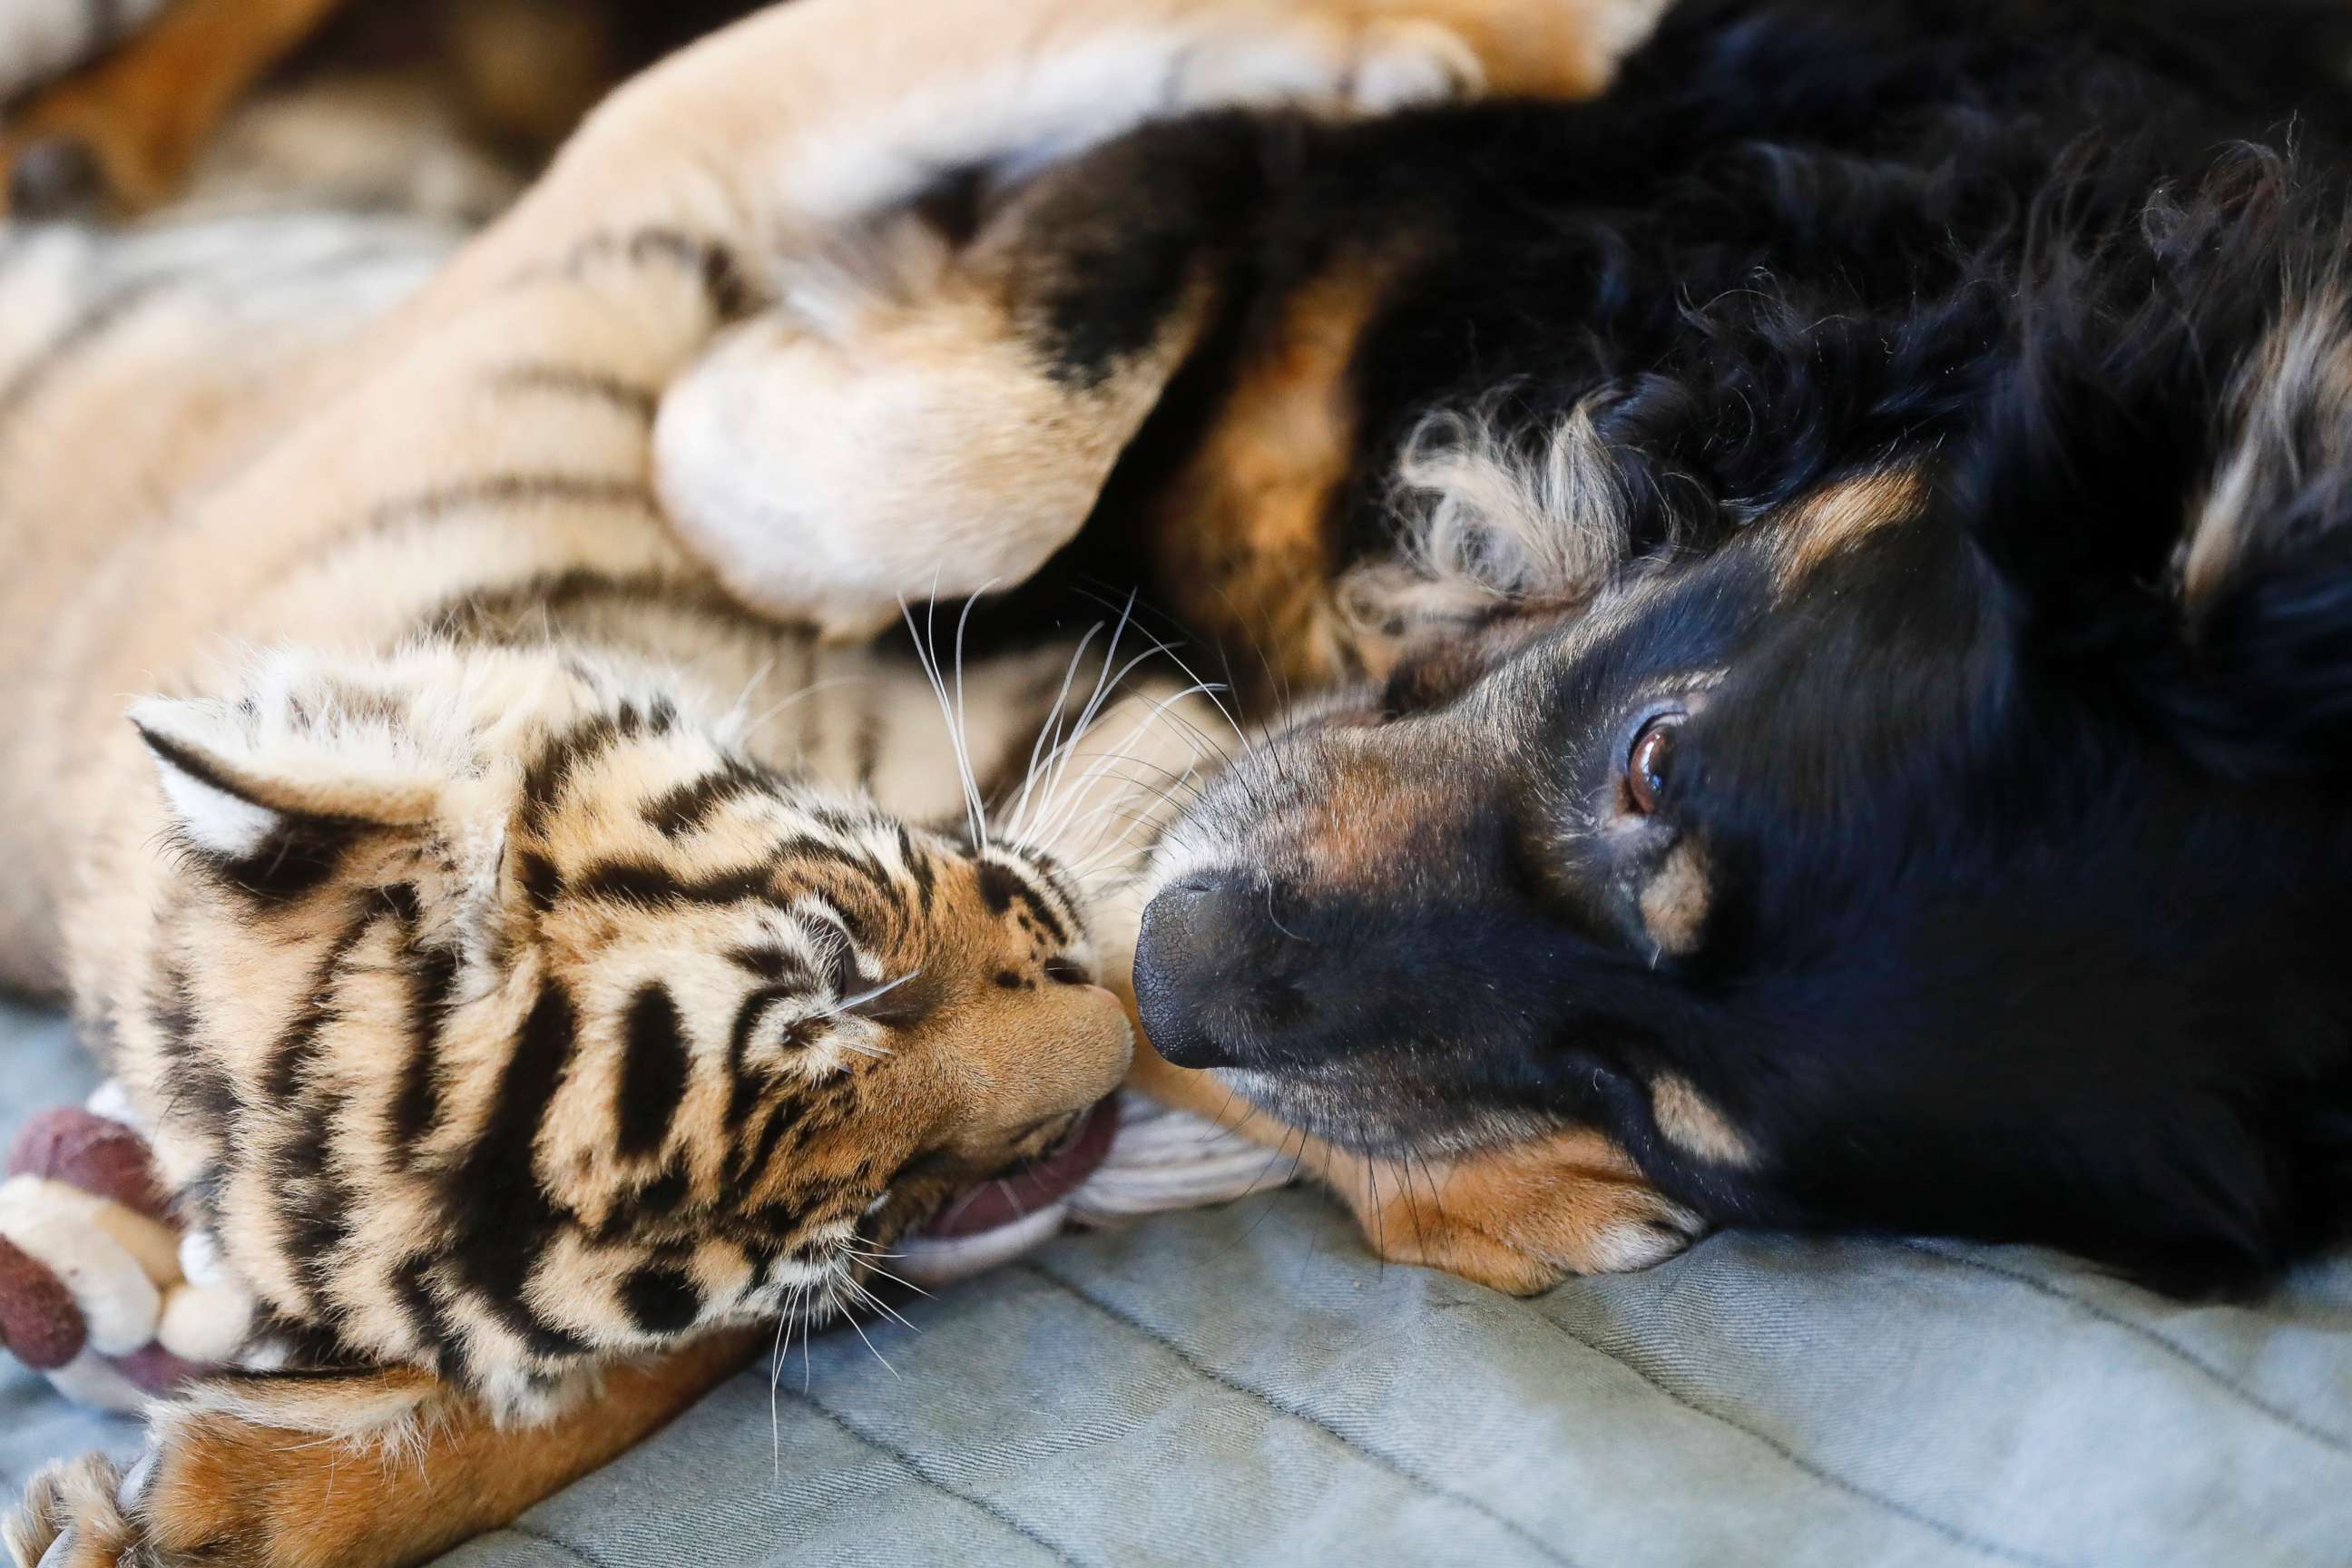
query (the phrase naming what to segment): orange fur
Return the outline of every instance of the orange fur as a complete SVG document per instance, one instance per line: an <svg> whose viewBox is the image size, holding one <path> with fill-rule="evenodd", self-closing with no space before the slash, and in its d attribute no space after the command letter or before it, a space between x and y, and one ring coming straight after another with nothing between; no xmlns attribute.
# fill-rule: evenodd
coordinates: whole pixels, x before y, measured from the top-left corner
<svg viewBox="0 0 2352 1568"><path fill-rule="evenodd" d="M1188 589L1180 608L1192 625L1212 629L1230 643L1265 650L1276 683L1321 684L1348 672L1342 641L1332 615L1330 587L1338 564L1329 525L1334 500L1354 457L1355 417L1346 377L1356 342L1403 258L1389 256L1378 266L1344 262L1290 300L1267 350L1243 371L1208 437L1172 483L1153 530L1162 579Z"/></svg>
<svg viewBox="0 0 2352 1568"><path fill-rule="evenodd" d="M152 28L84 70L37 94L0 136L0 177L28 149L53 141L76 142L89 151L115 201L132 211L151 207L175 190L223 117L266 71L341 8L345 0L179 0Z"/></svg>
<svg viewBox="0 0 2352 1568"><path fill-rule="evenodd" d="M1573 1274L1616 1271L1681 1250L1699 1222L1646 1184L1629 1157L1597 1131L1570 1128L1459 1157L1401 1162L1356 1154L1299 1131L1243 1104L1214 1074L1177 1068L1140 1047L1129 1081L1159 1100L1213 1119L1252 1139L1295 1154L1301 1169L1328 1184L1349 1206L1369 1242L1390 1261L1434 1267L1512 1295L1538 1294Z"/></svg>

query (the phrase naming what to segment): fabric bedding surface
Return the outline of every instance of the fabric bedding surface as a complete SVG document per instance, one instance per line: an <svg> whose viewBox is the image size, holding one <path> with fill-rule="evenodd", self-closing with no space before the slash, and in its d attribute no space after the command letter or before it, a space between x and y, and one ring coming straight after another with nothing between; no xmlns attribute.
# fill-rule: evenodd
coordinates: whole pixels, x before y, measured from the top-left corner
<svg viewBox="0 0 2352 1568"><path fill-rule="evenodd" d="M1475 1563L1564 1565L1778 1563L2341 1565L2352 1561L2352 1258L2309 1268L2256 1306L2171 1304L2046 1255L2014 1249L1721 1236L1649 1275L1577 1282L1531 1303L1370 1258L1334 1207L1293 1191L1058 1244L1013 1267L908 1307L910 1321L832 1333L730 1384L655 1441L447 1561L462 1568L824 1563ZM86 1446L135 1448L135 1427L67 1406L12 1363L0 1369L0 1486L11 1493L41 1461ZM28 1110L79 1094L89 1079L58 1020L0 1004L0 1137Z"/></svg>

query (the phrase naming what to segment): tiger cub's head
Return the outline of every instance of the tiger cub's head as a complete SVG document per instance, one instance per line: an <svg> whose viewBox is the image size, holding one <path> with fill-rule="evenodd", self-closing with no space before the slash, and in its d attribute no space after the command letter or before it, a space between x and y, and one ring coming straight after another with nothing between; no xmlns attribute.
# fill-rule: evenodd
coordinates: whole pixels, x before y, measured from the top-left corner
<svg viewBox="0 0 2352 1568"><path fill-rule="evenodd" d="M884 1246L961 1192L1054 1146L1124 1075L1132 1041L1123 1008L1097 980L1073 882L1046 858L916 826L753 762L672 677L557 651L425 648L383 660L272 657L224 700L143 700L131 715L159 766L168 824L147 996L124 1011L125 1074L153 1115L168 1173L277 1318L342 1352L422 1363L522 1402L580 1358L653 1342L705 1322L837 1305Z"/></svg>

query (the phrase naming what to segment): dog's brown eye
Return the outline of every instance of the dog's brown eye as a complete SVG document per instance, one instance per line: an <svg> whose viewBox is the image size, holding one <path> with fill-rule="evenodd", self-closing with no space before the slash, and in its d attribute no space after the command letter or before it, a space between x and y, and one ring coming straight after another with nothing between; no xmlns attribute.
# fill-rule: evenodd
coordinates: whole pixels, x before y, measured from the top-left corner
<svg viewBox="0 0 2352 1568"><path fill-rule="evenodd" d="M1634 810L1643 816L1655 812L1671 769L1675 733L1683 719L1680 714L1654 717L1637 734L1629 753L1626 775L1627 794Z"/></svg>

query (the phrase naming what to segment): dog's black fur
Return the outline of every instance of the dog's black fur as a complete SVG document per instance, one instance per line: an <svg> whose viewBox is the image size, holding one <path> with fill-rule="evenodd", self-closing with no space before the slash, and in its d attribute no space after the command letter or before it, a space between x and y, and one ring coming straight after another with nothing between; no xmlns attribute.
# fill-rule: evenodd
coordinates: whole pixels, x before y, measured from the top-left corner
<svg viewBox="0 0 2352 1568"><path fill-rule="evenodd" d="M1396 458L1431 409L1486 408L1527 463L1580 410L1593 437L1546 527L1622 529L1606 571L1546 578L1499 530L1449 568L1506 591L1487 610L1431 631L1397 612L1409 656L1385 682L1310 705L1213 781L1166 840L1137 973L1147 1025L1171 1060L1223 1068L1252 1100L1343 1142L1388 1154L1503 1142L1559 1120L1599 1121L1665 1192L1727 1223L1932 1232L2059 1244L2179 1291L2246 1284L2344 1230L2352 1196L2352 318L2341 110L2324 84L2236 80L2220 50L2107 6L1976 0L1691 0L1594 106L1487 104L1339 131L1230 123L1150 133L1145 162L1225 161L1223 239L1237 304L1203 361L1243 358L1252 311L1342 253L1385 246L1404 260L1353 354L1356 454L1333 528L1353 559L1394 552ZM1111 496L1132 499L1217 406L1181 383ZM1656 718L1673 750L1629 784L1629 750ZM1106 317L1150 313L1166 278L1159 290L1099 292ZM1118 338L1071 305L1062 352Z"/></svg>

